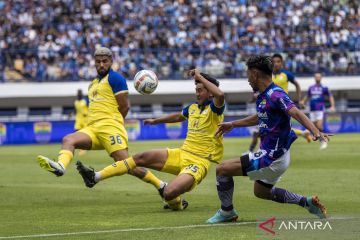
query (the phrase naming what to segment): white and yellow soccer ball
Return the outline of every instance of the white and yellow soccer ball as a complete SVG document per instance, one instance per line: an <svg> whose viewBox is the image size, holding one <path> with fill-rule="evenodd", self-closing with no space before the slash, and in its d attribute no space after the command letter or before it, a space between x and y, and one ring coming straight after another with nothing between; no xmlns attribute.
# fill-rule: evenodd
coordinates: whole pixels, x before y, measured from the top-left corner
<svg viewBox="0 0 360 240"><path fill-rule="evenodd" d="M134 86L137 91L141 94L146 95L144 94L149 94L153 93L156 89L158 85L158 79L156 75L153 71L149 70L141 70L135 75L134 80Z"/></svg>

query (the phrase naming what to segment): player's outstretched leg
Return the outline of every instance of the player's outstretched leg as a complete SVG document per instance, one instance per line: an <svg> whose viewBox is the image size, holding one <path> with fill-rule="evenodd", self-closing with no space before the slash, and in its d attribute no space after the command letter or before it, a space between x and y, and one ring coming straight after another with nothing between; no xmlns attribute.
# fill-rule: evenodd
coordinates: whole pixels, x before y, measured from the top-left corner
<svg viewBox="0 0 360 240"><path fill-rule="evenodd" d="M44 156L39 155L38 157L37 155L37 160L41 168L42 168L56 175L57 176L61 176L63 175L65 171L64 166L60 163L54 161Z"/></svg>
<svg viewBox="0 0 360 240"><path fill-rule="evenodd" d="M262 199L266 199L281 203L295 204L305 208L312 214L316 215L320 218L327 218L327 211L325 207L321 204L317 196L311 197L307 197L288 191L288 190L272 186L261 181L257 180L254 185L254 192L255 196Z"/></svg>
<svg viewBox="0 0 360 240"><path fill-rule="evenodd" d="M164 194L165 189L168 184L164 182L165 183L162 187L158 189L159 193L159 194L163 200L164 201L164 205L163 208L166 209L171 209L171 208L168 202L165 201ZM184 199L182 199L181 202L182 207L179 207L183 209L181 210L185 210L188 207L189 203ZM175 206L175 208L180 208L177 206ZM176 203L175 205L177 205Z"/></svg>
<svg viewBox="0 0 360 240"><path fill-rule="evenodd" d="M212 224L224 222L234 222L238 219L238 215L236 211L233 207L232 201L234 186L234 182L232 177L224 176L219 176L217 170L217 188L218 196L221 202L221 208L210 218L206 221L206 223Z"/></svg>

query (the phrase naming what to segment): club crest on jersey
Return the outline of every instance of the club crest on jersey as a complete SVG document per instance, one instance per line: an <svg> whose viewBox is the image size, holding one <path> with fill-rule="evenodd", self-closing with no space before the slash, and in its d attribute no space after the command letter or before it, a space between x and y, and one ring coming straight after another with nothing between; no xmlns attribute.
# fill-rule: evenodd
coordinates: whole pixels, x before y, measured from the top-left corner
<svg viewBox="0 0 360 240"><path fill-rule="evenodd" d="M264 108L266 104L266 99L263 99L260 103L258 107L260 108Z"/></svg>

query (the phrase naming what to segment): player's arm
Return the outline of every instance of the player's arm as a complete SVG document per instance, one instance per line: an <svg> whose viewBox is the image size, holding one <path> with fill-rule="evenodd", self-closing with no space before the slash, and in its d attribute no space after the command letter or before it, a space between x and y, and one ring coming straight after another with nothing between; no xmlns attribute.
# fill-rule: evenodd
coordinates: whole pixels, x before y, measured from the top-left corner
<svg viewBox="0 0 360 240"><path fill-rule="evenodd" d="M325 93L324 94L328 96L330 104L330 108L329 110L333 112L335 111L335 101L333 96L327 87L325 90Z"/></svg>
<svg viewBox="0 0 360 240"><path fill-rule="evenodd" d="M293 83L295 85L296 91L297 100L295 101L299 101L297 102L301 101L301 88L299 82L297 80L293 80L292 84Z"/></svg>
<svg viewBox="0 0 360 240"><path fill-rule="evenodd" d="M296 89L296 93L297 99L294 101L300 102L301 100L301 88L299 83L295 78L294 74L290 72L286 71L286 74L289 82L290 82L294 85Z"/></svg>
<svg viewBox="0 0 360 240"><path fill-rule="evenodd" d="M328 135L321 132L319 130L311 121L306 115L295 106L294 106L288 110L288 114L295 119L307 129L312 133L314 141L319 140L325 141L329 141L329 137Z"/></svg>
<svg viewBox="0 0 360 240"><path fill-rule="evenodd" d="M121 92L116 95L115 96L116 100L118 104L118 109L121 114L123 116L124 120L127 115L130 108L130 105L128 97L128 92Z"/></svg>
<svg viewBox="0 0 360 240"><path fill-rule="evenodd" d="M300 100L299 104L301 108L305 108L305 104L306 104L308 100L308 96L306 94L301 101Z"/></svg>
<svg viewBox="0 0 360 240"><path fill-rule="evenodd" d="M108 80L113 92L117 102L118 106L118 110L124 118L124 120L127 115L130 107L130 103L128 97L128 89L127 85L126 80L123 76L113 71L112 70L109 74Z"/></svg>
<svg viewBox="0 0 360 240"><path fill-rule="evenodd" d="M244 118L229 122L224 122L218 125L219 126L215 134L216 137L218 137L230 131L234 128L238 127L242 127L253 126L258 124L258 118L257 114L255 114Z"/></svg>
<svg viewBox="0 0 360 240"><path fill-rule="evenodd" d="M197 69L194 69L189 71L189 75L193 77L194 77L195 80L198 81L203 84L206 89L214 96L214 103L216 107L222 107L224 104L225 99L225 95L223 91L222 91L214 84L210 82L199 73L201 72Z"/></svg>
<svg viewBox="0 0 360 240"><path fill-rule="evenodd" d="M330 111L334 112L335 110L335 101L333 95L331 95L329 96L330 106Z"/></svg>
<svg viewBox="0 0 360 240"><path fill-rule="evenodd" d="M181 112L177 112L179 113L175 113L164 116L158 118L152 119L146 119L144 120L144 124L155 125L161 123L170 123L181 122L187 119L186 118Z"/></svg>

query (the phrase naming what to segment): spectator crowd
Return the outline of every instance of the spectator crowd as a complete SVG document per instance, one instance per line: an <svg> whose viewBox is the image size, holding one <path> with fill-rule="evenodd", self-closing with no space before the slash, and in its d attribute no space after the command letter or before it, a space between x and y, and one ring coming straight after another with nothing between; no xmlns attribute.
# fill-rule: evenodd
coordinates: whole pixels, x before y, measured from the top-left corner
<svg viewBox="0 0 360 240"><path fill-rule="evenodd" d="M76 81L97 76L92 55L95 48L100 45L110 47L114 54L114 68L131 79L139 69L152 69L163 79L182 78L186 70L194 66L220 77L245 77L245 59L252 54L281 52L285 56L285 67L299 75L311 74L316 70L328 75L341 74L360 74L360 2L356 0L261 0L257 1L235 0L179 0L175 1L143 0L83 0L79 1L67 0L0 0L0 81L22 80L29 81Z"/></svg>

